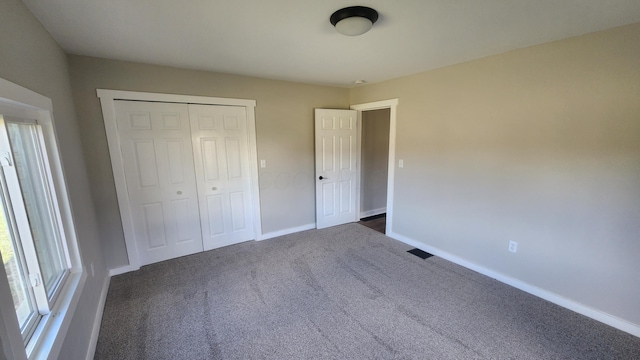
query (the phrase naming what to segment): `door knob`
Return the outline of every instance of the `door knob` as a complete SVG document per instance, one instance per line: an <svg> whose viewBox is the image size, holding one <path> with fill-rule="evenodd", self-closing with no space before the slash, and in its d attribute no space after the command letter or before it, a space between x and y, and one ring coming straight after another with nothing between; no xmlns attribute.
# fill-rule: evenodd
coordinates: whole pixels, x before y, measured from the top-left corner
<svg viewBox="0 0 640 360"><path fill-rule="evenodd" d="M327 177L319 176L319 180L328 179Z"/></svg>
<svg viewBox="0 0 640 360"><path fill-rule="evenodd" d="M217 187L213 187L211 188L213 191L217 190Z"/></svg>
<svg viewBox="0 0 640 360"><path fill-rule="evenodd" d="M180 195L182 194L182 191L177 191L177 194Z"/></svg>

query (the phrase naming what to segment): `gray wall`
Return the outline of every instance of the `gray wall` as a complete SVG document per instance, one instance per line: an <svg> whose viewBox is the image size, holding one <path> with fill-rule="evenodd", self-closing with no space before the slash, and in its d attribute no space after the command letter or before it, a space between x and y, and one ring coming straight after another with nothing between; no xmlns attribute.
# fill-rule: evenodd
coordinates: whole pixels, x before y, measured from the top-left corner
<svg viewBox="0 0 640 360"><path fill-rule="evenodd" d="M20 0L0 0L0 77L34 91L52 99L54 121L74 215L81 254L86 267L93 262L95 270L95 278L89 274L60 355L61 359L83 359L89 346L89 340L101 292L107 273L100 247L96 221L80 138L81 134L77 124L70 86L66 55Z"/></svg>
<svg viewBox="0 0 640 360"><path fill-rule="evenodd" d="M397 117L397 159L404 159L404 168L395 168L393 228L396 233L487 268L640 326L640 281L638 261L640 244L640 23L606 31L515 51L394 80L352 89L351 100L355 104L399 97ZM510 240L519 242L518 254L509 253L506 248Z"/></svg>
<svg viewBox="0 0 640 360"><path fill-rule="evenodd" d="M93 198L96 204L102 246L108 266L113 269L128 264L125 244L121 224L101 109L96 93L97 88L165 93L248 99L257 99L256 116L258 158L266 160L267 168L260 169L259 176L263 232L267 233L307 225L315 222L313 109L318 107L327 108L349 108L349 89L309 85L239 76L85 57L69 55L72 88L83 137L84 152L87 158Z"/></svg>
<svg viewBox="0 0 640 360"><path fill-rule="evenodd" d="M381 110L366 111L362 113L362 143L361 147L362 151L361 172L361 214L370 211L386 208L389 144L390 114L390 109L379 109Z"/></svg>

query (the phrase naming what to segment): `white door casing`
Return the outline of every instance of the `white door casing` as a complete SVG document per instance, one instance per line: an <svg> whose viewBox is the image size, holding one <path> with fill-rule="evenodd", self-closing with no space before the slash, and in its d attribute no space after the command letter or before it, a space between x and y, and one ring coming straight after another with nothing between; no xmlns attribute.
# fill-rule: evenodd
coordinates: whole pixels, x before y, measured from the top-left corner
<svg viewBox="0 0 640 360"><path fill-rule="evenodd" d="M390 109L390 115L389 142L387 192L386 227L386 234L390 236L396 236L393 230L393 219L394 189L396 158L395 154L396 144L396 126L398 99L391 99L354 105L349 108L358 111L358 118L361 122L362 112L365 111L383 109L387 108ZM358 157L360 160L360 150L361 146L360 141L361 137L359 134L358 139ZM360 189L360 180L358 177L358 192ZM363 127L359 127L360 131ZM361 211L358 208L358 213ZM358 201L358 206L360 205Z"/></svg>
<svg viewBox="0 0 640 360"><path fill-rule="evenodd" d="M357 185L357 112L353 110L323 109L315 109L315 140L316 194L316 227L319 229L357 221L357 204L358 200Z"/></svg>
<svg viewBox="0 0 640 360"><path fill-rule="evenodd" d="M193 168L194 162L191 144L191 135L187 105L180 104L122 101L116 101L117 124L125 173L136 246L139 257L140 266L203 251L198 210L198 196Z"/></svg>
<svg viewBox="0 0 640 360"><path fill-rule="evenodd" d="M200 214L204 251L253 239L255 239L252 221L249 160L247 141L247 120L245 107L199 105L189 105L189 113L191 124L193 150L196 166L195 170L199 199Z"/></svg>

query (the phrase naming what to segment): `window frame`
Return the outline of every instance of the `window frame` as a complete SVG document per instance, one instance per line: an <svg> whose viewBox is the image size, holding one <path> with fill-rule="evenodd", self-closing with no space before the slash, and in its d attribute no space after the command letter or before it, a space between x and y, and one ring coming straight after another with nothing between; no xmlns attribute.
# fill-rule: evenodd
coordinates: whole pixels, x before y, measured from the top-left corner
<svg viewBox="0 0 640 360"><path fill-rule="evenodd" d="M31 291L34 295L36 315L32 325L25 327L26 333L22 334L28 343L42 316L50 313L69 274L71 265L65 241L66 237L61 221L57 198L53 185L53 180L49 163L49 155L44 148L44 140L42 130L36 120L17 118L0 114L0 157L2 161L2 179L6 210L12 211L7 217L12 222L11 229L20 248L18 251L24 261L24 268L29 278L29 285L33 280L31 276L37 277L38 286L31 285ZM48 219L53 221L54 240L62 253L61 261L64 269L55 279L53 284L49 284L44 275L43 267L44 259L39 258L34 231L32 227L34 219L30 217L27 202L25 184L21 182L18 169L19 164L11 138L9 127L11 123L20 126L32 126L29 135L34 145L33 154L37 159L38 170L42 187L38 190L45 198Z"/></svg>
<svg viewBox="0 0 640 360"><path fill-rule="evenodd" d="M16 257L16 266L18 271L21 272L26 282L28 282L29 272L27 259L24 253L24 249L21 245L22 239L19 233L14 207L12 203L5 175L0 172L0 184L2 203L3 210L6 222L7 230L10 234L10 241L13 243L14 257ZM26 294L32 313L30 314L26 323L21 325L21 331L22 337L25 342L33 335L35 329L41 318L41 315L38 310L38 306L35 292L32 286L27 284Z"/></svg>
<svg viewBox="0 0 640 360"><path fill-rule="evenodd" d="M63 238L63 248L69 267L69 273L55 299L52 300L50 313L42 316L29 342L24 344L10 293L7 277L3 266L0 273L0 335L3 339L2 348L8 358L24 359L57 357L69 326L86 280L87 273L83 266L78 244L69 194L59 150L53 117L52 100L21 86L0 78L0 114L11 117L36 120L39 126L42 149L48 168L51 194Z"/></svg>

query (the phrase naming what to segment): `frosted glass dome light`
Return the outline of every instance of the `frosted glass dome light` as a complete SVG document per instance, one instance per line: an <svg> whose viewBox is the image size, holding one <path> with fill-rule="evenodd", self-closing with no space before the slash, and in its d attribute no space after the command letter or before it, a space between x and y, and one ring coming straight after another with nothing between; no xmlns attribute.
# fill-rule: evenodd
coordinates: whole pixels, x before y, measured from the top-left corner
<svg viewBox="0 0 640 360"><path fill-rule="evenodd" d="M333 13L330 18L331 24L335 26L336 30L342 34L349 36L355 36L363 34L370 30L379 17L377 11L371 8L360 6L354 6L341 9Z"/></svg>

